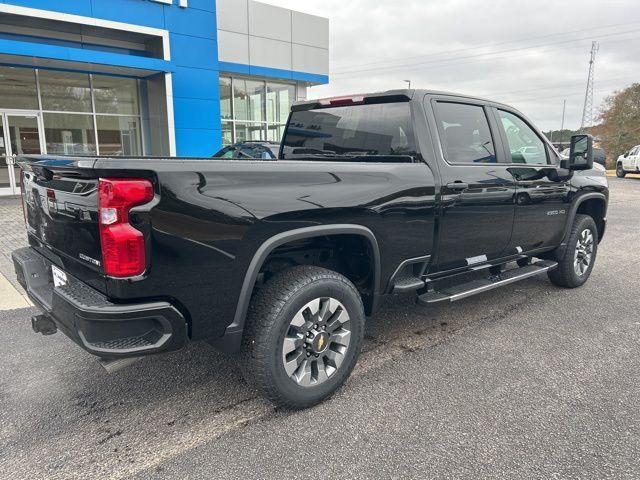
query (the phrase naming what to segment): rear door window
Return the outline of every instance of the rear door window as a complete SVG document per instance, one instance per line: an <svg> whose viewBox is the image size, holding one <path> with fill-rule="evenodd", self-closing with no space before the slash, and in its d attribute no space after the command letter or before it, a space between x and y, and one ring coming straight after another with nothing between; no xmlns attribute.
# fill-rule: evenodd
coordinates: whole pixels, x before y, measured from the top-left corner
<svg viewBox="0 0 640 480"><path fill-rule="evenodd" d="M482 106L458 103L438 101L436 105L436 112L440 130L443 137L442 141L445 158L450 164L487 163L497 163L495 147L485 110Z"/></svg>
<svg viewBox="0 0 640 480"><path fill-rule="evenodd" d="M521 164L544 165L549 163L546 146L545 143L525 121L513 113L502 110L498 110L498 116L501 126L505 133L511 156L512 163Z"/></svg>
<svg viewBox="0 0 640 480"><path fill-rule="evenodd" d="M292 112L283 141L283 153L285 159L302 159L315 157L338 158L343 157L357 159L358 156L367 157L413 157L417 156L409 102L388 103L342 106Z"/></svg>

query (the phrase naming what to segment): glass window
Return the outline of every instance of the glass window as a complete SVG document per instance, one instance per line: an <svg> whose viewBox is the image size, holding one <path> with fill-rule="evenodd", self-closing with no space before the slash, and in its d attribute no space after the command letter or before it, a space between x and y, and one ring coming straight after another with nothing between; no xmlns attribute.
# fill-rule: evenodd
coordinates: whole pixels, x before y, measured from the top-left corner
<svg viewBox="0 0 640 480"><path fill-rule="evenodd" d="M6 67L2 66L0 69L0 108L13 109L29 109L34 110L39 108L37 94L35 73L34 69Z"/></svg>
<svg viewBox="0 0 640 480"><path fill-rule="evenodd" d="M488 121L483 107L474 105L444 102L437 102L437 111L438 121L444 136L443 147L446 160L451 163L497 163L494 144L491 134Z"/></svg>
<svg viewBox="0 0 640 480"><path fill-rule="evenodd" d="M233 142L233 125L231 122L223 121L222 124L222 141L223 145L231 145Z"/></svg>
<svg viewBox="0 0 640 480"><path fill-rule="evenodd" d="M7 119L9 132L9 138L12 154L16 155L27 154L41 154L39 131L38 124L38 120L36 116L7 115Z"/></svg>
<svg viewBox="0 0 640 480"><path fill-rule="evenodd" d="M55 71L39 70L39 76L43 110L58 111L83 112L91 112L92 108L89 75L76 73Z"/></svg>
<svg viewBox="0 0 640 480"><path fill-rule="evenodd" d="M258 123L235 123L235 142L252 141L261 141L265 140L265 125Z"/></svg>
<svg viewBox="0 0 640 480"><path fill-rule="evenodd" d="M220 109L222 121L222 144L226 145L244 141L263 141L267 139L280 142L291 107L296 97L296 85L276 82L268 82L243 78L232 78L225 76L219 76L220 100Z"/></svg>
<svg viewBox="0 0 640 480"><path fill-rule="evenodd" d="M234 87L234 104L235 120L264 121L264 117L263 113L265 101L265 82L246 80L235 79L233 83Z"/></svg>
<svg viewBox="0 0 640 480"><path fill-rule="evenodd" d="M57 113L44 113L43 117L47 150L49 154L73 155L96 154L95 138L92 115L85 115Z"/></svg>
<svg viewBox="0 0 640 480"><path fill-rule="evenodd" d="M220 77L219 81L220 93L220 107L221 115L222 119L232 119L232 102L231 83L231 79L227 77Z"/></svg>
<svg viewBox="0 0 640 480"><path fill-rule="evenodd" d="M227 146L229 147L224 148L214 155L215 158L224 158L228 159L233 158L235 150L235 148L231 146Z"/></svg>
<svg viewBox="0 0 640 480"><path fill-rule="evenodd" d="M499 117L503 128L506 134L513 163L543 165L548 163L548 159L545 144L537 134L519 117L509 112L499 110Z"/></svg>
<svg viewBox="0 0 640 480"><path fill-rule="evenodd" d="M140 134L139 119L136 117L112 116L99 116L97 118L98 142L101 155L136 156L141 155Z"/></svg>
<svg viewBox="0 0 640 480"><path fill-rule="evenodd" d="M286 123L292 103L295 101L295 85L272 83L267 83L267 95L266 99L267 121L271 123Z"/></svg>
<svg viewBox="0 0 640 480"><path fill-rule="evenodd" d="M408 103L385 103L379 104L325 108L314 110L292 112L290 124L283 142L285 147L285 158L302 158L311 154L340 155L356 155L360 154L394 156L406 155L415 157L416 151L411 121L410 107Z"/></svg>
<svg viewBox="0 0 640 480"><path fill-rule="evenodd" d="M284 133L285 125L269 125L267 132L267 141L280 142Z"/></svg>
<svg viewBox="0 0 640 480"><path fill-rule="evenodd" d="M116 77L101 75L94 75L93 80L94 96L96 113L105 113L135 115L139 115L138 94L138 84L137 79Z"/></svg>

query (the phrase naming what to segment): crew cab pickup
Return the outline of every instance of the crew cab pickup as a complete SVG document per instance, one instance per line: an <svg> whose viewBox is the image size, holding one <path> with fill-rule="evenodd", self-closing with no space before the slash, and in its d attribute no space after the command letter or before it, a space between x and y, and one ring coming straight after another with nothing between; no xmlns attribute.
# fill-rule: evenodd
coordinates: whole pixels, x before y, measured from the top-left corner
<svg viewBox="0 0 640 480"><path fill-rule="evenodd" d="M180 349L190 342L205 341L226 352L235 353L247 379L276 404L302 409L324 400L342 384L353 369L363 342L365 319L374 315L384 295L411 293L424 307L458 300L543 273L557 286L572 288L585 284L594 266L599 243L605 233L608 187L603 171L593 169L591 136L573 136L570 158L563 158L525 116L507 105L477 98L420 90L405 90L350 97L307 101L293 105L277 160L269 162L248 160L156 158L21 157L24 211L30 246L12 253L18 279L42 313L32 318L33 329L46 335L60 330L88 352L102 358L107 365Z"/></svg>
<svg viewBox="0 0 640 480"><path fill-rule="evenodd" d="M618 178L624 178L627 173L640 173L640 145L637 145L624 154L619 156L616 165L616 174Z"/></svg>

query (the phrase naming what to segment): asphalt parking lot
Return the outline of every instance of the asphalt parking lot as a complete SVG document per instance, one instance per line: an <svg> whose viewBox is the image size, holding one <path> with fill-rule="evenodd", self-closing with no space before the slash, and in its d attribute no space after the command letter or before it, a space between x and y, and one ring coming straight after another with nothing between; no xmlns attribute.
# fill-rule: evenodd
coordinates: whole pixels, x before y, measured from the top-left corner
<svg viewBox="0 0 640 480"><path fill-rule="evenodd" d="M589 284L578 290L558 290L543 276L449 305L425 309L402 297L390 299L368 326L365 350L351 380L332 399L315 408L300 412L277 411L243 382L233 360L202 344L164 357L147 359L112 376L103 371L96 361L60 334L45 337L32 333L29 320L34 309L0 311L0 477L13 479L58 478L340 478L501 478L640 479L640 179L612 179L607 235L600 246L597 263Z"/></svg>

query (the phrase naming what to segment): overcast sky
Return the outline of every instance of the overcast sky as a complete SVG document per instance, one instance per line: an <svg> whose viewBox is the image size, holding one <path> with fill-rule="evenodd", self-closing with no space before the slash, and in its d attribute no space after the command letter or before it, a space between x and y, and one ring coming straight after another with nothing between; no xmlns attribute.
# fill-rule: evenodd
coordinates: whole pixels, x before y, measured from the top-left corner
<svg viewBox="0 0 640 480"><path fill-rule="evenodd" d="M563 99L567 100L566 128L578 128L580 123L592 39L600 42L596 65L595 102L598 107L607 95L640 80L640 0L385 0L261 0L267 3L330 18L330 85L310 89L310 97L377 91L405 87L403 80L410 79L414 88L438 89L487 97L510 104L520 109L543 129L560 129Z"/></svg>

